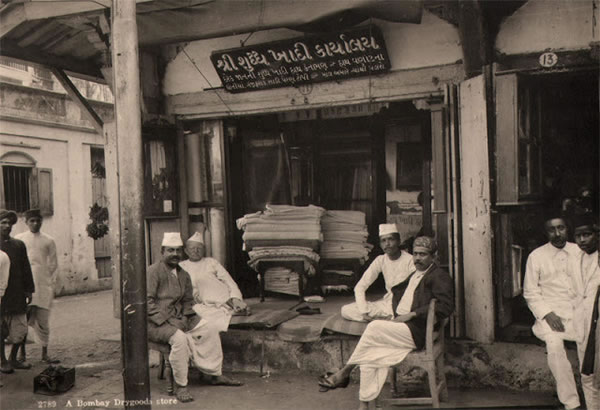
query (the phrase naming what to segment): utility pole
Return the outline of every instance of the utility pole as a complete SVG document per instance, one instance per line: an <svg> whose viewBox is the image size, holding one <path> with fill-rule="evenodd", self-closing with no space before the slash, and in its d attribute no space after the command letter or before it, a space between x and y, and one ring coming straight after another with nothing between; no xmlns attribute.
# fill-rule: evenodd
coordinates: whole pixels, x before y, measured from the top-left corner
<svg viewBox="0 0 600 410"><path fill-rule="evenodd" d="M151 405L148 359L147 330L146 278L143 214L142 210L143 198L143 179L140 84L139 73L138 38L136 16L136 1L128 0L113 0L111 11L111 43L115 105L119 199L120 260L121 324L121 339L125 408L150 409Z"/></svg>

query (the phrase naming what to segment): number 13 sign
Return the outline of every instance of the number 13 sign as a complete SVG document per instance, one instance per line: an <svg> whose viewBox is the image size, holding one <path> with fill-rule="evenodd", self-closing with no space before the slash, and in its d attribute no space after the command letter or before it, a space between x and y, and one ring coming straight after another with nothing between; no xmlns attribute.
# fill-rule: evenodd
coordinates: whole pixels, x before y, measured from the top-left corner
<svg viewBox="0 0 600 410"><path fill-rule="evenodd" d="M543 67L549 68L554 66L556 65L558 61L558 57L555 53L551 52L548 52L541 54L539 58L539 64Z"/></svg>

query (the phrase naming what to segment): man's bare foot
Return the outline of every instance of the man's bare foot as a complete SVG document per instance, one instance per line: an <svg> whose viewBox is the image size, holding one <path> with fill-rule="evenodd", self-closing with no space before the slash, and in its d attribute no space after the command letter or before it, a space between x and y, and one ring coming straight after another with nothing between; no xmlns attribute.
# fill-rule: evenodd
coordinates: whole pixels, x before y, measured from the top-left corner
<svg viewBox="0 0 600 410"><path fill-rule="evenodd" d="M194 399L188 391L186 386L179 386L178 384L175 388L175 394L178 401L184 403L193 401Z"/></svg>

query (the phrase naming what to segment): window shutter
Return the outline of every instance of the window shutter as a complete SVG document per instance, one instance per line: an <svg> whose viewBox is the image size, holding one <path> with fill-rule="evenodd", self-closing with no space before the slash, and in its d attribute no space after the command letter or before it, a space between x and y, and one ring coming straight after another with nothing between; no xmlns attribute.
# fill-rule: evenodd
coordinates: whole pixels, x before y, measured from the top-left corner
<svg viewBox="0 0 600 410"><path fill-rule="evenodd" d="M38 176L38 185L37 189L38 193L39 208L43 216L48 216L53 215L53 189L52 170L45 168L40 168L37 170Z"/></svg>
<svg viewBox="0 0 600 410"><path fill-rule="evenodd" d="M31 168L29 187L29 209L36 209L40 208L39 196L38 187L39 173L39 169L34 167L35 168Z"/></svg>

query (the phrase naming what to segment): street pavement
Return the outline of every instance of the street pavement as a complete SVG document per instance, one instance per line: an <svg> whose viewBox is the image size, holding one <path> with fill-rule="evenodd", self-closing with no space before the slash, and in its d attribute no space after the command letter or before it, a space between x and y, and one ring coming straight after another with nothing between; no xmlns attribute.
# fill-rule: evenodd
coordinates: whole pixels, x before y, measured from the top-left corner
<svg viewBox="0 0 600 410"><path fill-rule="evenodd" d="M0 410L25 409L95 409L124 407L123 382L120 363L120 343L111 340L120 330L119 320L113 317L111 291L104 291L95 293L57 298L52 309L50 353L62 360L62 365L76 368L76 385L68 392L55 396L33 394L33 378L47 367L39 361L41 350L36 343L28 344L28 359L33 366L31 370L19 370L12 374L0 376L4 385L0 390ZM352 383L347 389L338 389L324 393L320 392L314 375L296 372L268 374L261 377L258 373L235 373L234 377L244 382L244 386L238 387L211 386L205 383L201 375L192 370L190 374L189 389L196 401L189 403L179 403L166 392L166 380L158 380L157 375L158 370L155 366L150 372L151 400L152 408L227 410L231 409L250 410L344 410L358 407L358 384ZM477 390L461 391L450 389L449 400L441 406L447 408L512 408L551 409L558 408L556 400L546 393L518 392L498 390ZM415 406L416 410L428 407Z"/></svg>

